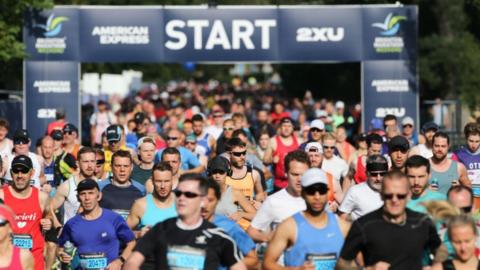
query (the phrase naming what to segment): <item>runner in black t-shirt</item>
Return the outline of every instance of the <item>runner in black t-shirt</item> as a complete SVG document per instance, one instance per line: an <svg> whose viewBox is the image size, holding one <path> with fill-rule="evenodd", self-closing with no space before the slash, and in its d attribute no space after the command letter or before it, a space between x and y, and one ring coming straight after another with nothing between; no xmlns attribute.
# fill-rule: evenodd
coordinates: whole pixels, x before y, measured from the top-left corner
<svg viewBox="0 0 480 270"><path fill-rule="evenodd" d="M130 270L139 269L146 256L150 255L155 258L156 269L162 270L173 269L217 269L221 266L236 270L242 270L247 269L242 261L242 256L233 239L223 231L201 217L201 208L204 203L207 186L206 180L199 175L191 174L181 175L177 189L175 189L178 218L169 219L154 226L144 237L139 240L134 252L129 258L124 269Z"/></svg>
<svg viewBox="0 0 480 270"><path fill-rule="evenodd" d="M354 222L347 236L338 261L336 269L350 269L354 266L353 261L359 252L364 256L365 266L372 266L376 269L422 269L422 261L425 249L436 255L434 261L443 261L449 255L445 246L441 245L441 241L431 220L425 215L405 208L408 199L409 189L409 181L403 172L393 171L387 174L383 180L381 193L384 203L383 207L360 218Z"/></svg>

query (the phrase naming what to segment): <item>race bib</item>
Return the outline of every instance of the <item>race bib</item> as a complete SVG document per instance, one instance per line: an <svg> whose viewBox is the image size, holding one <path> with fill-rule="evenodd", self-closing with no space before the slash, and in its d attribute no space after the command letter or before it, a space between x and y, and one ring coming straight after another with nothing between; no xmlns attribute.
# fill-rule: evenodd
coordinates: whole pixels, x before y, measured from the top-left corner
<svg viewBox="0 0 480 270"><path fill-rule="evenodd" d="M337 258L336 254L323 254L319 255L313 254L307 254L306 256L306 260L311 262L314 265L316 270L330 270L335 269Z"/></svg>
<svg viewBox="0 0 480 270"><path fill-rule="evenodd" d="M53 188L54 182L54 175L52 174L45 174L45 178L47 183L51 185Z"/></svg>
<svg viewBox="0 0 480 270"><path fill-rule="evenodd" d="M176 270L204 270L205 259L206 255L205 250L198 249L186 246L172 246L168 248L167 254L167 258L169 269Z"/></svg>
<svg viewBox="0 0 480 270"><path fill-rule="evenodd" d="M113 209L113 211L121 216L123 216L121 217L125 220L127 220L128 216L130 211L129 210L119 209Z"/></svg>
<svg viewBox="0 0 480 270"><path fill-rule="evenodd" d="M14 234L13 237L13 244L17 247L24 249L32 249L33 247L33 240L31 235L27 234Z"/></svg>
<svg viewBox="0 0 480 270"><path fill-rule="evenodd" d="M80 265L81 269L89 270L92 269L105 269L107 266L107 259L105 255L105 253L84 253L86 254L81 254L79 255L80 259Z"/></svg>

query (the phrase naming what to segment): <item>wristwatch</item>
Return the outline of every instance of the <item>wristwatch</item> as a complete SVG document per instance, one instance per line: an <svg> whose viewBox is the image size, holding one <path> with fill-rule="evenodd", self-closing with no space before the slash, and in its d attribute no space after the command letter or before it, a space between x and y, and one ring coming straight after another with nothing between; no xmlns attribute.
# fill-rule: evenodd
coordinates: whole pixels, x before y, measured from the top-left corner
<svg viewBox="0 0 480 270"><path fill-rule="evenodd" d="M124 264L126 260L122 257L124 256L119 256L118 259L122 262L120 263Z"/></svg>

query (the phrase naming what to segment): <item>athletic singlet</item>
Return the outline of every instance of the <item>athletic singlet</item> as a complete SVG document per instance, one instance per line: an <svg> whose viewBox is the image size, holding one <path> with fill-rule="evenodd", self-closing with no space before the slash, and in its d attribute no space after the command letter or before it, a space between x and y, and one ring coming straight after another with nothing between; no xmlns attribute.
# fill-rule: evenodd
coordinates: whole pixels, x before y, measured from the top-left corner
<svg viewBox="0 0 480 270"><path fill-rule="evenodd" d="M236 212L237 212L237 207L234 202L233 199L233 190L231 186L227 186L226 190L222 194L220 199L217 205L215 210L215 214L228 216Z"/></svg>
<svg viewBox="0 0 480 270"><path fill-rule="evenodd" d="M198 137L197 140L197 147L199 147L204 148L204 152L206 156L209 156L212 151L212 149L209 144L209 140L210 136L208 133L205 133L205 134L202 138Z"/></svg>
<svg viewBox="0 0 480 270"><path fill-rule="evenodd" d="M251 166L247 166L247 171L244 177L239 179L233 178L231 176L227 176L225 184L235 190L241 191L248 201L252 201L254 196L254 187L255 185L253 175L253 169ZM242 228L246 230L250 224L250 222L244 218L240 218L237 222ZM243 211L243 208L237 203L237 211Z"/></svg>
<svg viewBox="0 0 480 270"><path fill-rule="evenodd" d="M351 156L352 155L354 151L349 151L354 147L349 144L349 143L345 141L345 142L340 143L342 149L345 155L345 156L344 160L349 161Z"/></svg>
<svg viewBox="0 0 480 270"><path fill-rule="evenodd" d="M335 214L327 211L328 219L327 224L324 228L320 229L313 226L308 222L302 214L302 211L293 215L297 228L297 235L296 240L292 247L291 247L284 252L284 258L285 266L296 267L303 265L305 261L309 260L315 265L315 269L333 269L344 242L344 237L342 234L337 220Z"/></svg>
<svg viewBox="0 0 480 270"><path fill-rule="evenodd" d="M21 199L14 197L10 190L10 186L4 189L4 198L5 204L9 206L16 215L15 219L17 223L17 227L14 231L13 244L19 247L31 250L35 261L35 270L44 270L44 264L43 251L45 242L41 232L41 228L40 221L43 215L39 201L39 191L36 187L31 187L31 196L25 199Z"/></svg>
<svg viewBox="0 0 480 270"><path fill-rule="evenodd" d="M11 261L8 267L0 267L0 270L23 270L23 268L21 262L20 251L21 251L19 247L13 246L13 251Z"/></svg>
<svg viewBox="0 0 480 270"><path fill-rule="evenodd" d="M456 270L455 266L454 265L452 260L450 259L445 261L442 264L443 270ZM478 262L476 270L480 270L480 263L479 264Z"/></svg>
<svg viewBox="0 0 480 270"><path fill-rule="evenodd" d="M274 182L274 186L278 188L285 188L288 184L285 169L284 159L286 155L290 152L295 150L299 148L299 145L296 137L292 135L292 145L287 146L281 141L280 136L276 135L275 138L277 145L276 149L272 155L280 157L278 163L274 164L274 173L275 177Z"/></svg>
<svg viewBox="0 0 480 270"><path fill-rule="evenodd" d="M54 174L55 160L55 156L54 158L53 156L52 161L49 165L45 165L44 170L44 174L46 179L46 183L52 186L53 187L55 187Z"/></svg>
<svg viewBox="0 0 480 270"><path fill-rule="evenodd" d="M166 208L160 208L156 206L152 194L146 194L146 208L144 213L140 220L140 227L148 226L152 227L158 223L173 217L177 217L176 206L174 202L170 207Z"/></svg>
<svg viewBox="0 0 480 270"><path fill-rule="evenodd" d="M28 157L31 159L34 171L30 181L31 186L33 186L37 188L40 188L40 182L39 178L42 167L40 163L36 154L32 152L28 152ZM7 166L8 166L4 179L5 179L10 183L13 179L10 172L11 168L11 163L16 155L14 154L10 154L8 159L8 163Z"/></svg>
<svg viewBox="0 0 480 270"><path fill-rule="evenodd" d="M68 194L65 200L64 205L64 225L69 220L76 215L80 205L77 198L77 192L76 190L77 186L76 177L77 176L73 175L67 180L68 184Z"/></svg>
<svg viewBox="0 0 480 270"><path fill-rule="evenodd" d="M464 164L467 170L468 176L472 184L472 190L475 197L480 197L480 154L471 153L467 148L462 148L454 154L462 164Z"/></svg>
<svg viewBox="0 0 480 270"><path fill-rule="evenodd" d="M75 144L72 150L69 152L68 153L72 154L75 158L76 159L77 159L77 155L79 150L80 150L80 145L76 144Z"/></svg>
<svg viewBox="0 0 480 270"><path fill-rule="evenodd" d="M364 156L365 158L367 157L362 155L357 158L357 162L356 171L354 177L356 184L359 184L364 182L367 180L366 169L365 165L362 162Z"/></svg>
<svg viewBox="0 0 480 270"><path fill-rule="evenodd" d="M331 173L325 172L327 177L327 184L328 188L327 197L329 202L333 202L335 201L334 192L334 182L333 184L334 179L333 175Z"/></svg>
<svg viewBox="0 0 480 270"><path fill-rule="evenodd" d="M437 172L431 165L431 177L429 181L430 184L434 183L435 186L435 181L438 185L438 192L440 192L446 195L449 189L452 185L452 182L457 181L458 181L459 177L458 170L458 166L457 161L452 160L450 166L446 171L442 172Z"/></svg>

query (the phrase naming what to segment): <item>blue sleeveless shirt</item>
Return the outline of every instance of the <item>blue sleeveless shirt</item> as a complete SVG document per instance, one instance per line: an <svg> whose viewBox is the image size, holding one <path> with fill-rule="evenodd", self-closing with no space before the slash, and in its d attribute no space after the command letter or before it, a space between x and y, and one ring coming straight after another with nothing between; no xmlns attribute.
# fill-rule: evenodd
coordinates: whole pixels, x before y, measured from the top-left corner
<svg viewBox="0 0 480 270"><path fill-rule="evenodd" d="M148 226L152 227L158 223L170 218L177 216L176 207L174 202L171 207L165 208L159 208L155 205L152 194L146 194L146 208L144 213L140 221L140 227Z"/></svg>

